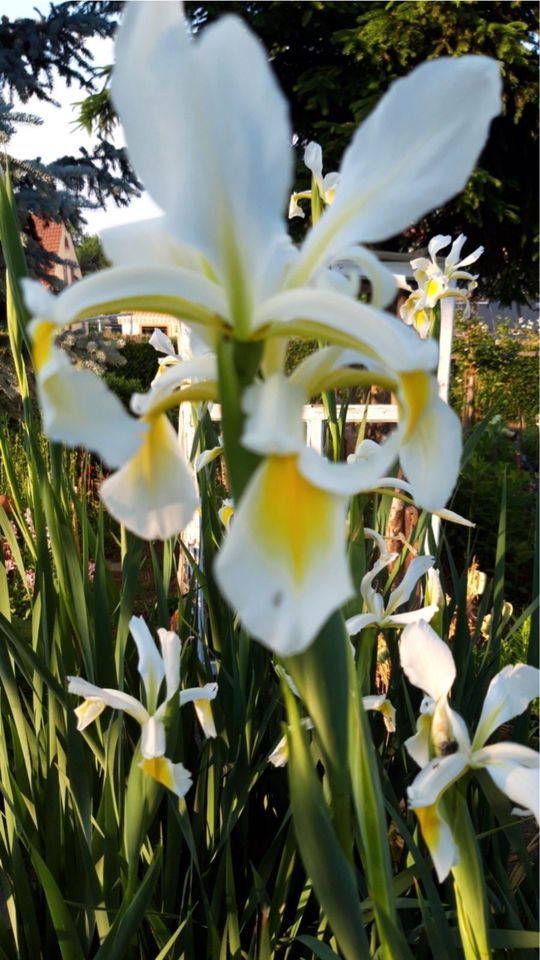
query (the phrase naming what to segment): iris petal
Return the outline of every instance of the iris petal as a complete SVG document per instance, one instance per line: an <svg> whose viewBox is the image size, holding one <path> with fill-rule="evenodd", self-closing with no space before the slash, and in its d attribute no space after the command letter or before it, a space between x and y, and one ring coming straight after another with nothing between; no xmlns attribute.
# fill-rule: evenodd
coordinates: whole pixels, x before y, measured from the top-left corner
<svg viewBox="0 0 540 960"><path fill-rule="evenodd" d="M215 575L223 593L237 611L244 626L264 644L283 656L295 654L309 646L326 620L354 592L346 558L345 531L346 498L327 493L315 486L300 473L296 456L271 456L258 468L235 512L234 522L229 528L215 566Z"/></svg>

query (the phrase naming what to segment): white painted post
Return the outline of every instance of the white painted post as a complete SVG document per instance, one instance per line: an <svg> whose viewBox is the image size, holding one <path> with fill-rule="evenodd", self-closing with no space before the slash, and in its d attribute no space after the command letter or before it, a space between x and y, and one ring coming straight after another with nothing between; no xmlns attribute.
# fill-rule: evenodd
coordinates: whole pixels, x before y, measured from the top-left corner
<svg viewBox="0 0 540 960"><path fill-rule="evenodd" d="M449 391L452 347L455 309L455 299L453 298L443 298L440 302L440 327L439 350L439 361L438 365L437 376L439 387L439 396L448 403Z"/></svg>
<svg viewBox="0 0 540 960"><path fill-rule="evenodd" d="M304 410L303 418L306 423L306 441L308 446L313 448L322 455L324 447L324 432L325 428L324 409L321 407L317 412L315 407L306 407Z"/></svg>
<svg viewBox="0 0 540 960"><path fill-rule="evenodd" d="M193 418L192 407L190 403L182 403L179 408L178 438L181 450L188 461L192 450L195 434L195 427ZM182 538L189 550L197 558L199 553L200 537L200 517L198 512L182 532ZM177 342L177 349L180 356L187 356L189 348L189 331L186 325L180 321Z"/></svg>
<svg viewBox="0 0 540 960"><path fill-rule="evenodd" d="M440 325L439 348L439 359L437 373L439 397L448 404L450 382L451 360L455 307L455 298L443 298L440 302ZM435 544L438 545L440 540L441 522L440 517L432 516L432 528Z"/></svg>

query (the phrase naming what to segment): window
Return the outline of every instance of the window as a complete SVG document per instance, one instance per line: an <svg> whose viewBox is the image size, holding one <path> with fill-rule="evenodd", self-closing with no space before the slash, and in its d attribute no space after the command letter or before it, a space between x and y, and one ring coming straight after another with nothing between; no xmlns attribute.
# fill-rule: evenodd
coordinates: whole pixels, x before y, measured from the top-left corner
<svg viewBox="0 0 540 960"><path fill-rule="evenodd" d="M168 336L168 326L163 326L155 324L150 325L141 325L141 333L144 335L151 335L155 330L159 330Z"/></svg>

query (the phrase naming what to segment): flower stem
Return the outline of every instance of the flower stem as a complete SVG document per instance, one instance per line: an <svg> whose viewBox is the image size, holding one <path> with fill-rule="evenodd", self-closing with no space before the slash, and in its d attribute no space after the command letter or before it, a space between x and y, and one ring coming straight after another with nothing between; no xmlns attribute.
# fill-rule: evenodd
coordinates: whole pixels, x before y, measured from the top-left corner
<svg viewBox="0 0 540 960"><path fill-rule="evenodd" d="M465 797L457 787L448 791L445 797L445 807L455 843L458 848L458 864L452 868L458 922L465 960L488 960L491 956L488 939L488 907L483 869L478 844Z"/></svg>
<svg viewBox="0 0 540 960"><path fill-rule="evenodd" d="M262 343L239 343L229 339L222 339L218 345L217 353L218 361L219 389L222 411L222 425L225 454L231 491L234 499L237 503L260 461L260 457L243 447L241 441L245 416L242 407L242 396L244 388L252 382L261 361Z"/></svg>

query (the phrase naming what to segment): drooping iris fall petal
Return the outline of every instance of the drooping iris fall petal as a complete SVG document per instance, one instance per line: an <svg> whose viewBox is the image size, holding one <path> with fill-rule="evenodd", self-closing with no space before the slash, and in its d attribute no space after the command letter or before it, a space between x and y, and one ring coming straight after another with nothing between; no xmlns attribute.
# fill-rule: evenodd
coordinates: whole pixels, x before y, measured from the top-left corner
<svg viewBox="0 0 540 960"><path fill-rule="evenodd" d="M323 623L354 592L347 562L344 533L347 498L326 493L311 483L299 472L296 455L286 456L269 456L257 470L244 493L215 564L215 575L221 589L250 633L281 656L288 656L302 651L312 642Z"/></svg>

